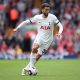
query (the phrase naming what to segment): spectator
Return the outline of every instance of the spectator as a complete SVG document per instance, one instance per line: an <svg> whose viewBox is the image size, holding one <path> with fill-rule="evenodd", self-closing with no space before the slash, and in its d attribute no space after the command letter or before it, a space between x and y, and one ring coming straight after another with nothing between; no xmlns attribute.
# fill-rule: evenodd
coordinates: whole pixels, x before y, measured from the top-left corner
<svg viewBox="0 0 80 80"><path fill-rule="evenodd" d="M8 58L9 59L15 59L16 56L14 46L12 45L11 44L7 50Z"/></svg>
<svg viewBox="0 0 80 80"><path fill-rule="evenodd" d="M20 47L19 43L18 45L17 43L15 50L17 58L18 59L22 59L22 53L23 53L21 48Z"/></svg>
<svg viewBox="0 0 80 80"><path fill-rule="evenodd" d="M9 54L7 53L13 54L13 55L15 59L15 54L14 49L15 51L14 47L19 48L21 48L22 51L20 52L25 53L23 51L27 52L26 51L30 52L31 48L31 45L33 41L36 34L33 33L33 31L26 31L30 29L31 30L33 29L34 30L33 24L29 25L31 26L26 25L24 25L29 27L25 28L27 27L23 28L26 30L20 30L20 32L16 33L15 32L13 36L12 28L16 27L16 25L27 18L28 18L40 13L37 6L36 8L35 5L35 0L0 0L0 53L1 57L0 58L4 58L6 59L10 58ZM53 47L51 47L51 48L48 53L52 53L51 54L58 52L62 55L70 55L74 54L79 55L80 49L80 38L79 40L80 36L80 4L79 6L80 1L78 0L41 0L41 4L42 3L46 2L51 4L51 13L55 14L62 22L64 29L63 34L63 38L61 40L57 41L55 37L54 41L55 40L56 41L55 44L56 46L60 47L55 50L54 49ZM54 44L53 42L52 45L50 46L53 46ZM22 36L25 34L26 34L26 36ZM10 52L11 49L13 53ZM23 55L21 53L19 54ZM15 45L18 44L20 45ZM19 58L21 58L20 56Z"/></svg>

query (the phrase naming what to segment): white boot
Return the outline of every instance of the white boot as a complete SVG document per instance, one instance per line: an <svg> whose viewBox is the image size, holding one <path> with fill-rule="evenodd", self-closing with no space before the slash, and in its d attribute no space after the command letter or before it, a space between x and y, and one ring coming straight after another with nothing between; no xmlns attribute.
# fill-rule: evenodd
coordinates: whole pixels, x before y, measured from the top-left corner
<svg viewBox="0 0 80 80"><path fill-rule="evenodd" d="M21 75L26 75L27 70L24 68L23 67Z"/></svg>
<svg viewBox="0 0 80 80"><path fill-rule="evenodd" d="M29 64L24 68L23 67L22 71L21 75L26 75L29 70L30 64Z"/></svg>
<svg viewBox="0 0 80 80"><path fill-rule="evenodd" d="M33 68L36 69L36 67L26 67L28 68L23 68L22 71L21 75L24 75L22 76L27 75L29 74L29 69Z"/></svg>

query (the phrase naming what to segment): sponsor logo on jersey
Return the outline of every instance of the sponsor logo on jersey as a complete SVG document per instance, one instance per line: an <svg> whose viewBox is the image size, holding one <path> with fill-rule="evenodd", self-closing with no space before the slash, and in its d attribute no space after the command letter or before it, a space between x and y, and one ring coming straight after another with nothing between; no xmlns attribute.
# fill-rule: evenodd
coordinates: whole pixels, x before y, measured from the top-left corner
<svg viewBox="0 0 80 80"><path fill-rule="evenodd" d="M50 30L50 26L41 26L40 29L46 30Z"/></svg>

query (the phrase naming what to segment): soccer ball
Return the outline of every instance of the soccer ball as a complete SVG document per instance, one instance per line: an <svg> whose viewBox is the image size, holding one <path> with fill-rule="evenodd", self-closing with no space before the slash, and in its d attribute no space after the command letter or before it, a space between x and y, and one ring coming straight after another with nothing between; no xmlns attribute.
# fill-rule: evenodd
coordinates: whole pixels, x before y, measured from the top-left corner
<svg viewBox="0 0 80 80"><path fill-rule="evenodd" d="M29 68L28 74L31 75L37 75L37 71L36 68L32 67L33 68Z"/></svg>

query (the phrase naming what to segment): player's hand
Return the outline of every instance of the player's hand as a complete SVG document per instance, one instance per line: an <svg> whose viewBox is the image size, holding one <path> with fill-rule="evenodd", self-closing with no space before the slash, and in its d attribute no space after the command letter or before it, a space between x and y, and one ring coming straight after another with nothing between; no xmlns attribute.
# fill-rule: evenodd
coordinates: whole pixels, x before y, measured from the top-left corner
<svg viewBox="0 0 80 80"><path fill-rule="evenodd" d="M56 37L59 41L62 37L62 35L60 34L56 34Z"/></svg>
<svg viewBox="0 0 80 80"><path fill-rule="evenodd" d="M15 32L19 29L16 28L12 30L14 31Z"/></svg>

